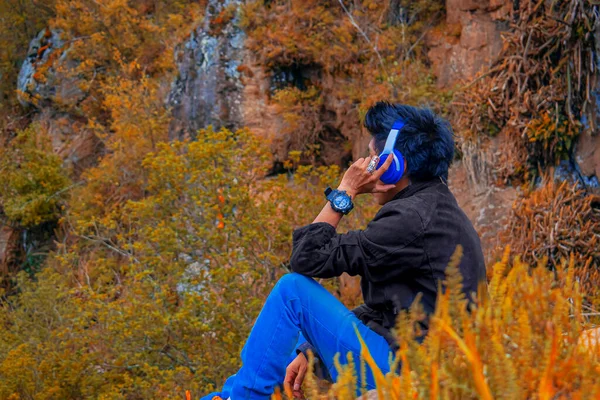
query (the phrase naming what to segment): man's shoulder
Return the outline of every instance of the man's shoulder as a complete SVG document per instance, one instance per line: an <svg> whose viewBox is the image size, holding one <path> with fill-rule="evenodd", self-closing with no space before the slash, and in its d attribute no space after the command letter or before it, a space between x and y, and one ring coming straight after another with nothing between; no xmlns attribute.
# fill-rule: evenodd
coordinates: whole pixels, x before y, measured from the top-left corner
<svg viewBox="0 0 600 400"><path fill-rule="evenodd" d="M421 225L425 226L431 218L440 199L447 198L454 198L452 194L446 186L440 182L438 185L431 185L408 197L394 199L385 204L380 210L381 216L392 215L396 214L400 216L404 219L420 221Z"/></svg>
<svg viewBox="0 0 600 400"><path fill-rule="evenodd" d="M412 195L411 197L392 200L383 205L377 213L374 219L389 218L395 218L404 221L415 219L420 219L419 208L419 200Z"/></svg>

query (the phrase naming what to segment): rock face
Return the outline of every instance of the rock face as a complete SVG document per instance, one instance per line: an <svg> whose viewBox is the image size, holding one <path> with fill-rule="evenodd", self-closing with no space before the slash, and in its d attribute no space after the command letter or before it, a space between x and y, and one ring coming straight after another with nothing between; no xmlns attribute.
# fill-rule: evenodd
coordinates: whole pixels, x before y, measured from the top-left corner
<svg viewBox="0 0 600 400"><path fill-rule="evenodd" d="M12 259L16 251L19 240L19 231L9 226L0 226L0 283L2 278L8 276L10 270L10 266L13 264Z"/></svg>
<svg viewBox="0 0 600 400"><path fill-rule="evenodd" d="M503 187L489 186L482 190L477 190L469 180L465 164L461 161L453 164L449 172L449 186L459 205L472 222L480 237L483 250L488 266L492 261L497 249L500 245L499 234L507 224L514 203L520 194L520 190L511 186Z"/></svg>
<svg viewBox="0 0 600 400"><path fill-rule="evenodd" d="M233 129L247 127L270 142L274 157L274 172L277 165L287 158L290 138L285 135L284 123L278 115L270 99L275 89L293 85L303 90L303 80L318 80L319 72L310 67L267 71L245 46L246 34L238 27L240 0L211 0L208 5L205 20L175 52L178 75L166 100L167 104L172 107L173 118L169 133L170 139L195 138L198 130L212 124L215 129L222 127ZM360 127L348 125L348 113L355 112L352 106L330 96L324 95L324 104L317 117L322 127L323 146L320 156L323 162L329 164L343 164L351 155L357 156L366 149L368 141L362 140ZM342 145L350 138L354 147L348 150ZM215 27L215 21L220 21L220 25Z"/></svg>
<svg viewBox="0 0 600 400"><path fill-rule="evenodd" d="M428 54L435 74L439 87L450 87L461 80L473 78L482 68L491 65L502 49L502 42L501 33L508 28L507 18L512 7L512 2L508 0L446 0L446 26L440 29L433 30L428 36L427 40L430 50Z"/></svg>
<svg viewBox="0 0 600 400"><path fill-rule="evenodd" d="M589 177L593 175L600 180L600 76L596 76L596 82L594 90L591 96L595 103L591 113L596 115L594 120L588 120L587 116L581 119L586 129L579 137L576 147L575 154L575 159L579 166L584 177ZM595 36L596 72L600 66L600 26L596 28ZM593 118L593 114L589 119Z"/></svg>
<svg viewBox="0 0 600 400"><path fill-rule="evenodd" d="M86 128L87 122L85 118L75 116L63 111L57 111L68 109L83 99L84 93L80 90L77 78L69 74L77 63L67 59L69 49L61 38L61 31L43 29L30 43L27 56L22 65L17 81L18 97L21 104L27 107L32 106L38 109L32 121L40 123L40 128L48 133L52 141L54 152L63 159L66 167L71 169L77 177L83 170L92 165L99 152L100 143L93 133Z"/></svg>
<svg viewBox="0 0 600 400"><path fill-rule="evenodd" d="M78 85L76 77L68 76L65 73L75 66L73 61L67 61L68 48L64 48L65 43L61 38L61 32L44 28L30 43L27 56L22 65L17 81L18 99L23 106L33 106L40 108L65 104L75 104L82 98L83 94Z"/></svg>
<svg viewBox="0 0 600 400"><path fill-rule="evenodd" d="M52 146L54 153L61 157L64 166L73 173L74 176L78 176L86 169L94 164L102 147L101 142L87 126L87 119L71 115L67 113L57 112L48 107L35 116L34 120L40 124L40 128L47 133L51 140Z"/></svg>
<svg viewBox="0 0 600 400"><path fill-rule="evenodd" d="M176 50L175 55L179 74L167 99L167 104L172 107L173 119L169 131L171 139L194 138L198 129L204 128L211 124L217 129L221 127L232 129L240 127L242 119L241 107L244 88L238 68L243 62L245 33L238 27L238 12L239 0L228 0L224 1L210 0L208 5L204 23L190 34L190 38ZM211 26L214 17L233 13L231 20L216 28Z"/></svg>
<svg viewBox="0 0 600 400"><path fill-rule="evenodd" d="M592 137L592 134L586 132L581 134L578 140L576 154L576 160L581 170L583 176L588 177L595 175L596 177L600 177L600 135L597 131Z"/></svg>
<svg viewBox="0 0 600 400"><path fill-rule="evenodd" d="M270 102L273 86L279 82L278 78L295 83L293 71L266 71L245 48L245 35L238 25L239 18L238 14L239 0L209 0L204 21L176 51L176 62L179 72L166 103L172 107L173 118L169 131L171 139L194 138L198 130L211 124L217 129L223 126L231 129L246 126L271 142L274 155L274 164L287 158L288 139L282 133L284 126ZM492 63L502 48L501 32L507 28L506 20L513 4L508 0L446 0L446 25L428 36L429 56L440 86L448 87L459 80L471 78L482 68ZM369 139L359 126L350 126L352 107L347 107L339 100L323 94L323 108L320 112L325 116L319 121L328 121L322 132L323 143L321 157L324 163L346 164L350 158L358 158L365 151ZM352 148L348 149L343 146L348 141L352 143ZM220 25L215 27L217 19Z"/></svg>

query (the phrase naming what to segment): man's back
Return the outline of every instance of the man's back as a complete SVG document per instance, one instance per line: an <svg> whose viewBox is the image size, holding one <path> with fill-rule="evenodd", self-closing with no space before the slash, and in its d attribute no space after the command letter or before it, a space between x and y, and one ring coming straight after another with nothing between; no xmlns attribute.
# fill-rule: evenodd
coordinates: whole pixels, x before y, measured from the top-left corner
<svg viewBox="0 0 600 400"><path fill-rule="evenodd" d="M421 301L427 314L433 312L437 295L438 283L444 281L446 268L452 255L458 245L463 247L463 255L460 265L460 271L463 276L464 291L468 295L477 291L478 283L485 280L485 264L479 238L469 219L460 208L447 186L438 180L411 184L382 208L374 220L379 220L380 234L373 230L368 234L370 241L386 241L396 244L389 247L389 256L380 256L371 273L363 278L361 282L365 304L375 312L365 318L375 318L387 330L394 325L398 310L410 308L418 293L422 293ZM393 231L400 239L394 240L379 238L379 234L388 235Z"/></svg>

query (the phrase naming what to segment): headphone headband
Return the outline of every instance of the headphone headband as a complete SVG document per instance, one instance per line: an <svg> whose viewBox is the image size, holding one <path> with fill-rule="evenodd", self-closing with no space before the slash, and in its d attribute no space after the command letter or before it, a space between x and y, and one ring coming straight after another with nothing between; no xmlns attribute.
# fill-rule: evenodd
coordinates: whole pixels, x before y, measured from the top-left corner
<svg viewBox="0 0 600 400"><path fill-rule="evenodd" d="M393 152L399 132L405 126L404 122L400 120L396 120L393 125L387 138L386 143L384 149L381 154L389 154L393 153Z"/></svg>

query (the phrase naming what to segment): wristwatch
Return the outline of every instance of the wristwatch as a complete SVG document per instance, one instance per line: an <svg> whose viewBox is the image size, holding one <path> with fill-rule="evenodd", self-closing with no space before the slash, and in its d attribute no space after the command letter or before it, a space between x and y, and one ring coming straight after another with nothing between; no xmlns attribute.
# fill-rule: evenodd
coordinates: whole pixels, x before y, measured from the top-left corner
<svg viewBox="0 0 600 400"><path fill-rule="evenodd" d="M341 191L336 189L332 189L328 186L324 193L326 197L330 202L331 206L334 211L339 212L345 215L349 213L354 207L351 197L345 191Z"/></svg>

